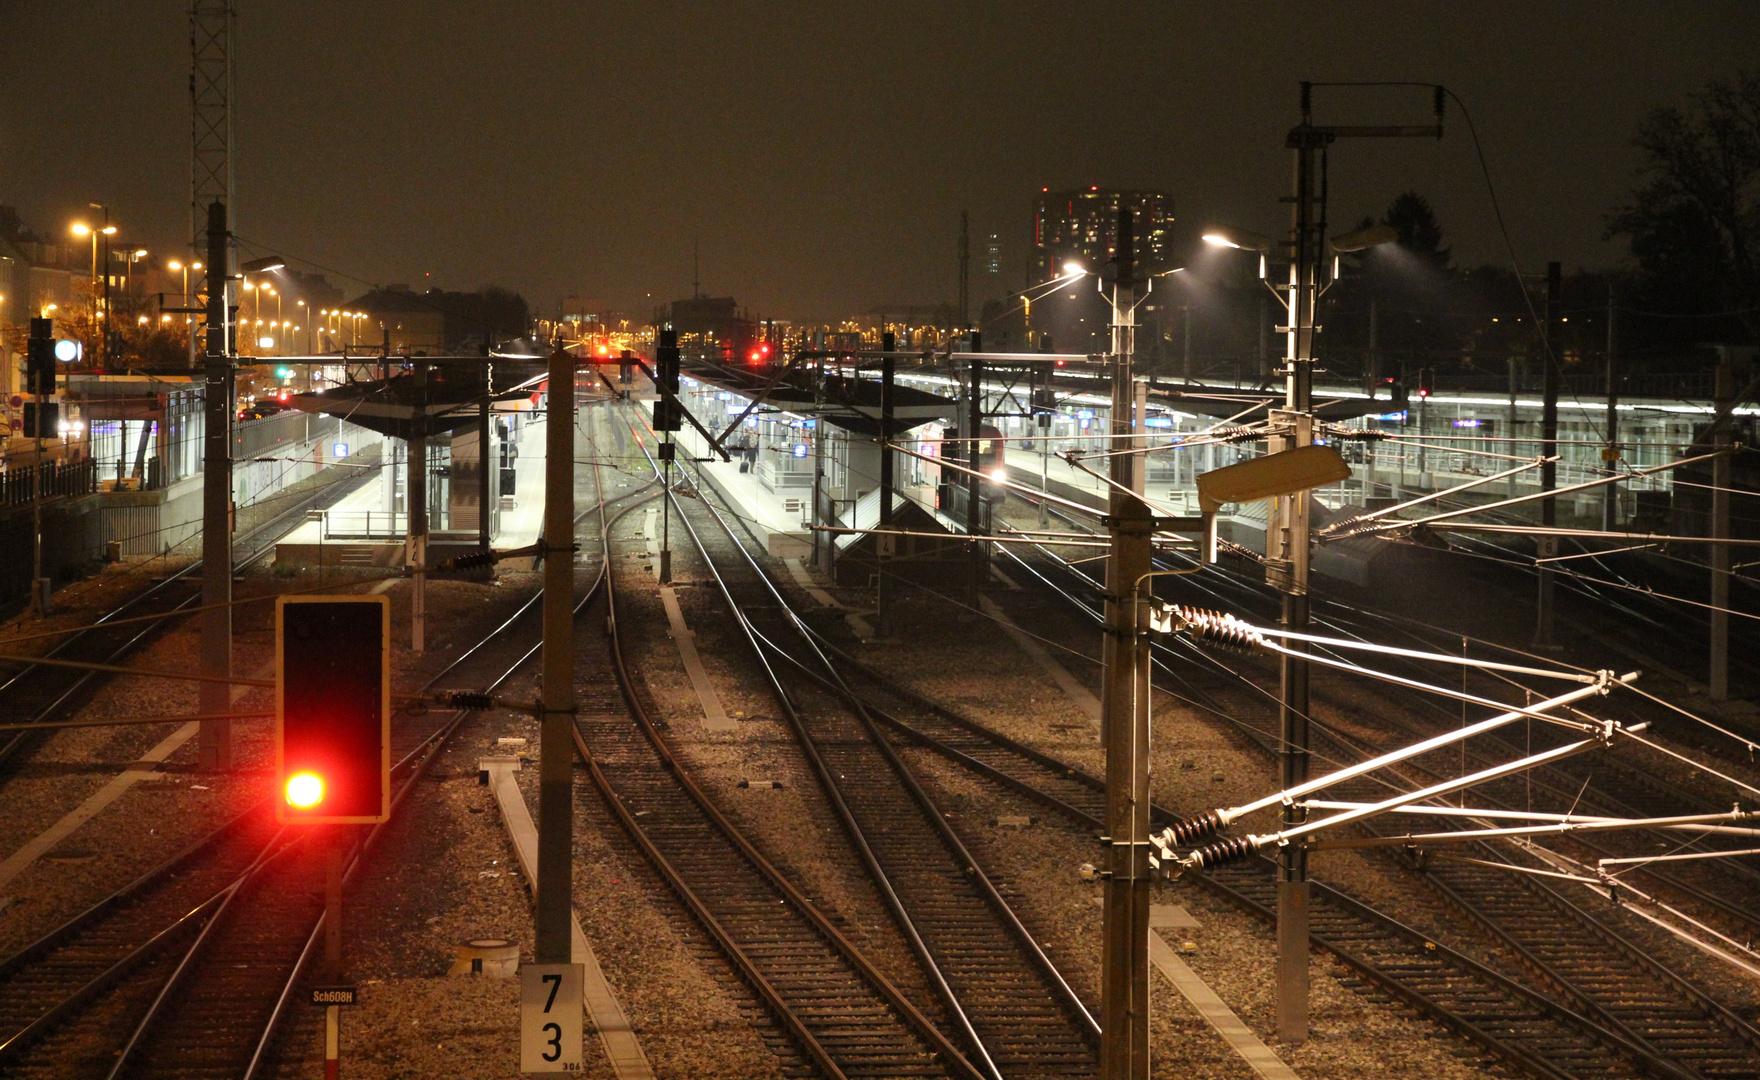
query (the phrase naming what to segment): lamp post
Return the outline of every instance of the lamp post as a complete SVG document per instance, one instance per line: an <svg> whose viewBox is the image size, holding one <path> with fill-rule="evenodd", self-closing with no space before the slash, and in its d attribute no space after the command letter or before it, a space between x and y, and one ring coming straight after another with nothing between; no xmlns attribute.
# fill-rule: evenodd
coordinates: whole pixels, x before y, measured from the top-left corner
<svg viewBox="0 0 1760 1080"><path fill-rule="evenodd" d="M146 248L140 248L132 251L129 256L127 263L127 281L125 291L132 299L132 268L135 263L149 254Z"/></svg>
<svg viewBox="0 0 1760 1080"><path fill-rule="evenodd" d="M1275 433L1266 442L1271 454L1313 445L1316 421L1311 409L1318 298L1331 281L1324 281L1326 235L1327 152L1339 137L1440 137L1443 90L1435 86L1435 126L1317 126L1312 123L1312 85L1301 83L1300 122L1288 132L1285 146L1294 153L1291 231L1283 249L1290 259L1288 283L1279 299L1287 310L1285 408L1268 413ZM1307 848L1292 842L1280 849L1276 899L1277 975L1275 991L1275 1030L1279 1040L1303 1043L1308 1035L1309 954ZM1276 496L1266 529L1266 577L1283 596L1281 623L1287 630L1304 633L1309 623L1309 512L1307 491ZM1293 789L1307 780L1309 771L1309 668L1304 645L1293 641L1280 658L1281 789ZM1271 246L1269 238L1219 226L1206 232L1203 239L1215 245L1258 251L1263 279ZM1391 229L1379 226L1333 238L1334 252L1357 251L1395 239ZM1284 806L1282 820L1285 831L1305 823L1306 809L1293 802Z"/></svg>
<svg viewBox="0 0 1760 1080"><path fill-rule="evenodd" d="M297 306L304 309L301 318L306 333L307 341L306 355L311 355L313 351L312 344L312 328L311 324L313 313L304 299L297 300Z"/></svg>
<svg viewBox="0 0 1760 1080"><path fill-rule="evenodd" d="M108 312L108 266L105 267L105 283L101 290L99 280L99 237L106 237L104 253L108 254L108 237L116 233L117 227L108 223L108 209L92 203L93 207L104 211L103 223L97 226L91 226L81 222L74 223L70 228L74 235L91 237L91 307L94 325L102 323L98 331L99 358L102 365L107 360L108 342L107 326Z"/></svg>

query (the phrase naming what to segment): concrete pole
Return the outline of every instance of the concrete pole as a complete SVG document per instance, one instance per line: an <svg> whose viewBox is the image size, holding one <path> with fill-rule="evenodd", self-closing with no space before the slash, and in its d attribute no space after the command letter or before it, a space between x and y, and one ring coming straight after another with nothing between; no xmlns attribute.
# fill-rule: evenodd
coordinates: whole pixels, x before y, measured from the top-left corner
<svg viewBox="0 0 1760 1080"><path fill-rule="evenodd" d="M549 357L546 446L545 530L543 630L538 863L535 960L545 964L572 963L571 900L573 758L572 727L575 719L573 599L574 585L574 358L559 347Z"/></svg>
<svg viewBox="0 0 1760 1080"><path fill-rule="evenodd" d="M1732 481L1731 457L1727 452L1732 442L1734 384L1731 360L1726 349L1715 372L1714 446L1726 453L1712 460L1712 478L1710 534L1716 541L1730 538L1730 485ZM1709 676L1709 694L1713 701L1723 702L1729 699L1729 618L1731 563L1731 549L1727 543L1713 543L1711 549Z"/></svg>
<svg viewBox="0 0 1760 1080"><path fill-rule="evenodd" d="M1560 351L1558 347L1558 330L1561 317L1561 263L1549 262L1547 274L1546 316L1546 341L1541 442L1541 454L1550 459L1558 454L1558 401L1560 390ZM1554 576L1549 564L1541 563L1537 569L1537 616L1535 642L1536 647L1551 649L1554 645ZM1555 497L1541 500L1542 525L1549 530L1557 524L1557 506ZM1556 488L1557 463L1549 461L1541 465L1541 489L1547 492ZM1537 539L1537 549L1542 557L1556 554L1556 537L1542 536Z"/></svg>
<svg viewBox="0 0 1760 1080"><path fill-rule="evenodd" d="M893 529L894 452L889 444L893 434L895 359L891 354L895 345L894 335L889 332L882 334L882 351L887 354L881 359L880 412L879 438L880 446L880 478L879 528L884 532ZM889 559L894 553L897 537L883 535L876 538L877 565L876 628L879 638L892 638L892 590L887 580Z"/></svg>
<svg viewBox="0 0 1760 1080"><path fill-rule="evenodd" d="M1148 926L1151 879L1149 865L1149 650L1144 639L1149 605L1135 602L1138 589L1151 568L1152 513L1142 500L1129 492L1133 479L1132 454L1111 456L1108 524L1110 535L1103 648L1102 739L1106 749L1107 853L1104 888L1101 1023L1101 1077L1105 1080L1147 1080L1150 1072ZM1113 300L1110 431L1115 436L1129 436L1132 428L1135 271L1132 212L1121 207L1117 232L1118 277ZM1126 441L1115 437L1107 449Z"/></svg>
<svg viewBox="0 0 1760 1080"><path fill-rule="evenodd" d="M427 494L427 441L426 437L427 367L425 359L412 359L415 401L411 416L406 481L406 556L408 564L416 568L413 574L411 596L411 652L419 654L425 651L425 593L428 529Z"/></svg>
<svg viewBox="0 0 1760 1080"><path fill-rule="evenodd" d="M208 207L208 290L205 369L202 560L201 673L211 679L226 679L231 675L232 597L231 528L232 492L231 432L233 370L230 339L229 238L225 205L217 200ZM198 761L204 771L229 771L233 765L233 745L230 719L203 720L198 737ZM230 686L210 680L199 685L199 713L207 715L222 715L231 712Z"/></svg>

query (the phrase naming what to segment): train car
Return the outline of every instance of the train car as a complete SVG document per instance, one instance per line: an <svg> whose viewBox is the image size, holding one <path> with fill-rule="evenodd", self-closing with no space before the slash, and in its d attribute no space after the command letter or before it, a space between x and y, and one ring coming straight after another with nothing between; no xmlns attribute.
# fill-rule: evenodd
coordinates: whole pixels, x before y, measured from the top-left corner
<svg viewBox="0 0 1760 1080"><path fill-rule="evenodd" d="M1005 452L1006 441L1001 431L993 425L983 424L974 448L976 463L969 466L984 474L980 486L980 499L990 508L1005 500L1008 471ZM939 507L945 512L963 516L968 487L969 474L956 469L928 466L924 480L936 484ZM941 440L960 440L957 428L937 423L923 427L918 437L923 443L923 451L964 467L968 466L967 443Z"/></svg>

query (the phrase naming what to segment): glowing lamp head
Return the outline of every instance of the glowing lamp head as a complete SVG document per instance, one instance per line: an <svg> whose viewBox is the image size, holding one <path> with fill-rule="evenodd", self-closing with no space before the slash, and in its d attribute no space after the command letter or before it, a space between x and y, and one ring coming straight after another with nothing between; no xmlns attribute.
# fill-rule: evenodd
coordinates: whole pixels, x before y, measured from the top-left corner
<svg viewBox="0 0 1760 1080"><path fill-rule="evenodd" d="M1078 276L1084 273L1085 269L1081 263L1072 260L1064 263L1062 268L1064 276Z"/></svg>
<svg viewBox="0 0 1760 1080"><path fill-rule="evenodd" d="M286 783L285 797L288 804L297 809L310 809L322 802L325 793L322 779L314 773L302 772L291 776Z"/></svg>
<svg viewBox="0 0 1760 1080"><path fill-rule="evenodd" d="M1207 233L1202 236L1203 241L1214 246L1239 249L1240 245L1228 237L1218 233Z"/></svg>
<svg viewBox="0 0 1760 1080"><path fill-rule="evenodd" d="M1001 483L1007 480L1007 469L999 467L993 470L990 474L990 478L996 482Z"/></svg>

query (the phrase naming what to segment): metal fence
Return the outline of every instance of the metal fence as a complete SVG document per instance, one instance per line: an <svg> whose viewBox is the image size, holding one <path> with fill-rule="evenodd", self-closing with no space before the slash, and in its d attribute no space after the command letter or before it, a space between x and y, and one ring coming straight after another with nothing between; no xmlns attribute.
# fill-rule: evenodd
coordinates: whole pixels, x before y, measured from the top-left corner
<svg viewBox="0 0 1760 1080"><path fill-rule="evenodd" d="M67 496L91 494L97 490L96 463L88 459L71 463L45 462L35 466L15 467L0 473L0 505L27 505L40 492L45 497Z"/></svg>

